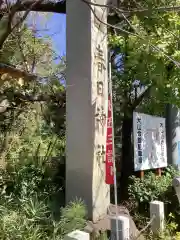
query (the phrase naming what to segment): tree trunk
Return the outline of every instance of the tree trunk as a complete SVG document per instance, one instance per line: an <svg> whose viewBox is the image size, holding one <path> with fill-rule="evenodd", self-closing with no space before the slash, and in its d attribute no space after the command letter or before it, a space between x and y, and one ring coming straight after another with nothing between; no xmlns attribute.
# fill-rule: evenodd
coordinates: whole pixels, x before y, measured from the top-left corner
<svg viewBox="0 0 180 240"><path fill-rule="evenodd" d="M132 113L130 117L124 117L123 123L122 126L122 149L121 168L120 187L120 200L124 200L127 199L128 195L127 189L128 185L128 178L133 172L133 157L132 144L132 140L131 135L132 137L133 120L133 116Z"/></svg>

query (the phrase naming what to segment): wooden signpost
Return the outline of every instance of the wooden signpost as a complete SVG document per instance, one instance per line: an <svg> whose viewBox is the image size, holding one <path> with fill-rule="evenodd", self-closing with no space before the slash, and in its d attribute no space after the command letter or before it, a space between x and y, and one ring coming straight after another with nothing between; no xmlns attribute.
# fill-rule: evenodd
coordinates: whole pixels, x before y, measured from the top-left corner
<svg viewBox="0 0 180 240"><path fill-rule="evenodd" d="M161 176L161 172L162 172L161 168L157 168L159 169L156 169L156 175L160 177Z"/></svg>

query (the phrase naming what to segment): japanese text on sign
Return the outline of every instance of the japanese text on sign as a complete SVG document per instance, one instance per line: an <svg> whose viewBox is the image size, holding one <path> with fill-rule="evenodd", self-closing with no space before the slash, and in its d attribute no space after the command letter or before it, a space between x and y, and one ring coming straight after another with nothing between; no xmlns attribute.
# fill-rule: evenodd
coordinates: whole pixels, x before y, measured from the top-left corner
<svg viewBox="0 0 180 240"><path fill-rule="evenodd" d="M109 184L114 184L114 180L113 163L113 132L112 115L112 107L111 98L109 94L108 101L108 119L107 130L106 147L106 183Z"/></svg>
<svg viewBox="0 0 180 240"><path fill-rule="evenodd" d="M134 144L134 165L135 171L137 171L149 169L162 168L167 166L167 161L166 142L165 123L165 119L160 117L156 117L144 114L138 113L134 113L133 116L133 122Z"/></svg>
<svg viewBox="0 0 180 240"><path fill-rule="evenodd" d="M96 49L96 58L97 70L97 74L98 80L100 76L101 77L103 73L106 69L104 54L102 49L100 45L98 45L98 47Z"/></svg>

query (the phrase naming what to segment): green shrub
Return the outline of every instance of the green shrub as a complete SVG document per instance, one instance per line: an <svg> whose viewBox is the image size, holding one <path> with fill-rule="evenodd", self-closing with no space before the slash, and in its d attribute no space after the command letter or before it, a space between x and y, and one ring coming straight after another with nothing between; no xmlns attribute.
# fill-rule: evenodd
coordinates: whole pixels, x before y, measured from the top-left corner
<svg viewBox="0 0 180 240"><path fill-rule="evenodd" d="M59 221L55 221L50 211L45 203L36 199L30 198L29 200L25 200L22 205L16 206L16 209L12 209L11 206L0 206L0 239L9 240L19 240L21 239L26 240L51 239L61 239L67 233L73 230L78 229L82 229L85 224L86 211L84 206L81 201L77 201L73 202L67 206L62 210L62 215Z"/></svg>
<svg viewBox="0 0 180 240"><path fill-rule="evenodd" d="M180 175L179 171L175 168L170 166L164 170L161 177L155 175L155 173L151 172L145 174L144 179L141 179L137 177L133 176L130 177L130 183L128 187L128 192L130 200L130 201L134 202L137 207L134 211L134 213L138 211L141 215L145 217L149 217L149 203L154 200L164 201L165 205L165 209L168 215L171 212L176 215L176 218L178 216L179 206L178 200L174 189L172 186L172 181L174 177Z"/></svg>
<svg viewBox="0 0 180 240"><path fill-rule="evenodd" d="M64 208L62 208L61 213L61 221L60 219L61 227L61 235L64 235L74 230L78 230L76 229L82 230L84 226L85 228L86 218L87 212L84 204L83 201L76 199L75 201L70 203Z"/></svg>
<svg viewBox="0 0 180 240"><path fill-rule="evenodd" d="M164 229L161 233L160 230L158 234L153 234L153 233L149 228L144 234L144 236L146 240L178 240L178 237L179 233L177 231L178 224L175 222L175 218L173 214L171 212L167 217L167 218L164 225Z"/></svg>
<svg viewBox="0 0 180 240"><path fill-rule="evenodd" d="M38 194L38 197L43 199L46 198L50 198L50 196L61 191L64 186L62 185L62 181L59 181L59 175L52 175L49 170L49 165L45 165L43 162L39 162L37 158L33 158L26 160L22 160L14 162L8 162L6 169L0 169L0 200L4 195L8 196L13 194L15 198L23 198L27 197L27 198L31 195Z"/></svg>
<svg viewBox="0 0 180 240"><path fill-rule="evenodd" d="M64 202L59 198L64 198L61 184L57 181L56 176L52 176L47 170L47 166L39 162L34 159L34 161L26 161L19 163L18 162L8 165L6 170L1 170L0 175L0 239L5 240L32 240L47 239L56 240L61 239L67 233L75 229L81 229L84 227L86 220L86 209L82 201L76 200L64 208L60 207L56 207L55 211L59 213L59 217L55 218L54 214L54 209L51 208L54 203L54 199L57 199L57 202Z"/></svg>

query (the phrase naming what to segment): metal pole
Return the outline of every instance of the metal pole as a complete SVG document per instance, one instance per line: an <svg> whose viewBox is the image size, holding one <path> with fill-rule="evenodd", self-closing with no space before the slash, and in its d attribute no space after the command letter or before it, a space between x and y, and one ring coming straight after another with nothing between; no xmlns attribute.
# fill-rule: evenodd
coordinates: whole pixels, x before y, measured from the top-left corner
<svg viewBox="0 0 180 240"><path fill-rule="evenodd" d="M117 188L116 171L115 154L114 137L114 126L113 124L112 132L112 136L113 152L113 164L114 180L114 196L115 200L116 214L116 239L119 240L119 236L118 221L118 211L117 194ZM109 64L109 92L111 100L112 114L112 123L114 123L113 118L113 104L112 99L113 101L112 94L112 84L111 67L111 61Z"/></svg>

